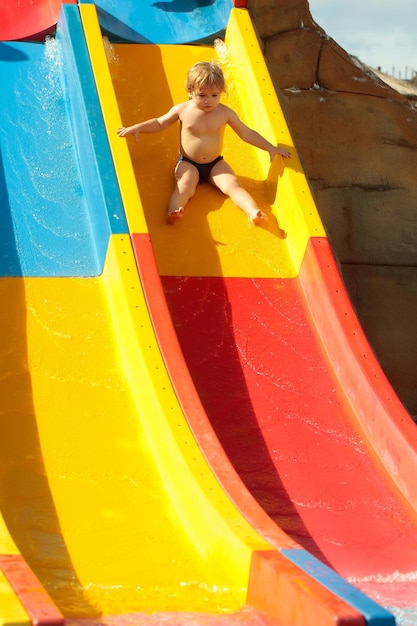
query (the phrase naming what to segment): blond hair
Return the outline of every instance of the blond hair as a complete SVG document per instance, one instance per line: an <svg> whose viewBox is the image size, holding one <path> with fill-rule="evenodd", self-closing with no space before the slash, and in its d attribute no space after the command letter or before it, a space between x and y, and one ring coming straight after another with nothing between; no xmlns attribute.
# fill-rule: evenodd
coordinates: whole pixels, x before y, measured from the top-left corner
<svg viewBox="0 0 417 626"><path fill-rule="evenodd" d="M213 62L198 62L191 67L188 71L185 85L188 93L190 94L202 88L208 87L217 89L222 92L226 92L226 87L223 72L220 66Z"/></svg>

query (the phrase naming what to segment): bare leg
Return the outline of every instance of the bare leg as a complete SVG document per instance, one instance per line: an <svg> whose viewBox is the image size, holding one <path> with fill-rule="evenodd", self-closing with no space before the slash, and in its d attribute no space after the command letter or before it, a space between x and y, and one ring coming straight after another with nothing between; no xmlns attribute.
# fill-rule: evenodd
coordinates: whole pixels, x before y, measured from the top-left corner
<svg viewBox="0 0 417 626"><path fill-rule="evenodd" d="M194 195L198 182L199 177L197 169L191 164L182 160L177 165L175 170L176 186L170 198L168 206L167 221L169 224L173 224L179 219L183 217L185 207L188 202Z"/></svg>
<svg viewBox="0 0 417 626"><path fill-rule="evenodd" d="M258 224L263 220L267 219L266 215L262 212L253 198L241 185L230 166L224 161L219 161L213 168L211 178L211 182L225 194L229 196L234 203L243 211L254 224Z"/></svg>

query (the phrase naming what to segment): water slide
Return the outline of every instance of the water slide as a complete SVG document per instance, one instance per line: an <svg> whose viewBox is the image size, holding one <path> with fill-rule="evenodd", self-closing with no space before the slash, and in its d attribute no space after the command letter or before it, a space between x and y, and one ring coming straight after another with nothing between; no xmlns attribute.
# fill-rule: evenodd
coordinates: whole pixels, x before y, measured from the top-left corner
<svg viewBox="0 0 417 626"><path fill-rule="evenodd" d="M0 581L2 622L62 624L63 620L102 623L234 624L271 622L278 624L393 624L392 610L403 623L416 610L415 427L386 381L363 336L344 289L246 11L233 8L222 44L114 43L102 38L94 5L63 6L56 37L43 43L0 43L1 93L1 233L2 403L0 471ZM267 224L251 228L242 213L210 187L201 186L181 222L169 227L164 218L178 143L177 129L127 142L114 135L118 125L161 113L184 96L182 77L191 63L211 57L222 63L228 80L228 100L246 121L272 140L292 147L292 159L270 165L264 156L228 133L224 153L269 216ZM109 21L103 28L112 41ZM114 41L127 38L119 29Z"/></svg>

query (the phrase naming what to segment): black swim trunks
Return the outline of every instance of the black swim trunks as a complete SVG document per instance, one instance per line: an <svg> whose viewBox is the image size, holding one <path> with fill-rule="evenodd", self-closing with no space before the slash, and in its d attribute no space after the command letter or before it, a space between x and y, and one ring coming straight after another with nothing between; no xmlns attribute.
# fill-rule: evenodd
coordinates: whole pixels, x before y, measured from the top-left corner
<svg viewBox="0 0 417 626"><path fill-rule="evenodd" d="M179 157L178 162L185 161L190 163L196 167L199 173L199 183L203 183L208 181L213 167L216 163L223 159L223 156L219 156L215 159L208 163L197 163L181 154Z"/></svg>

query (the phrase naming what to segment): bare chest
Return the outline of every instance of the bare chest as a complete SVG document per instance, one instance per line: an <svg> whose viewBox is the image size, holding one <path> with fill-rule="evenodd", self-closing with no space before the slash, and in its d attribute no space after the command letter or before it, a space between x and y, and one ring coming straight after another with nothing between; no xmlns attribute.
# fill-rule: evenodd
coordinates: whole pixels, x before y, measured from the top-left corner
<svg viewBox="0 0 417 626"><path fill-rule="evenodd" d="M218 135L222 133L224 128L224 122L221 116L208 113L201 115L194 115L188 116L181 121L182 131L191 135L199 136Z"/></svg>

